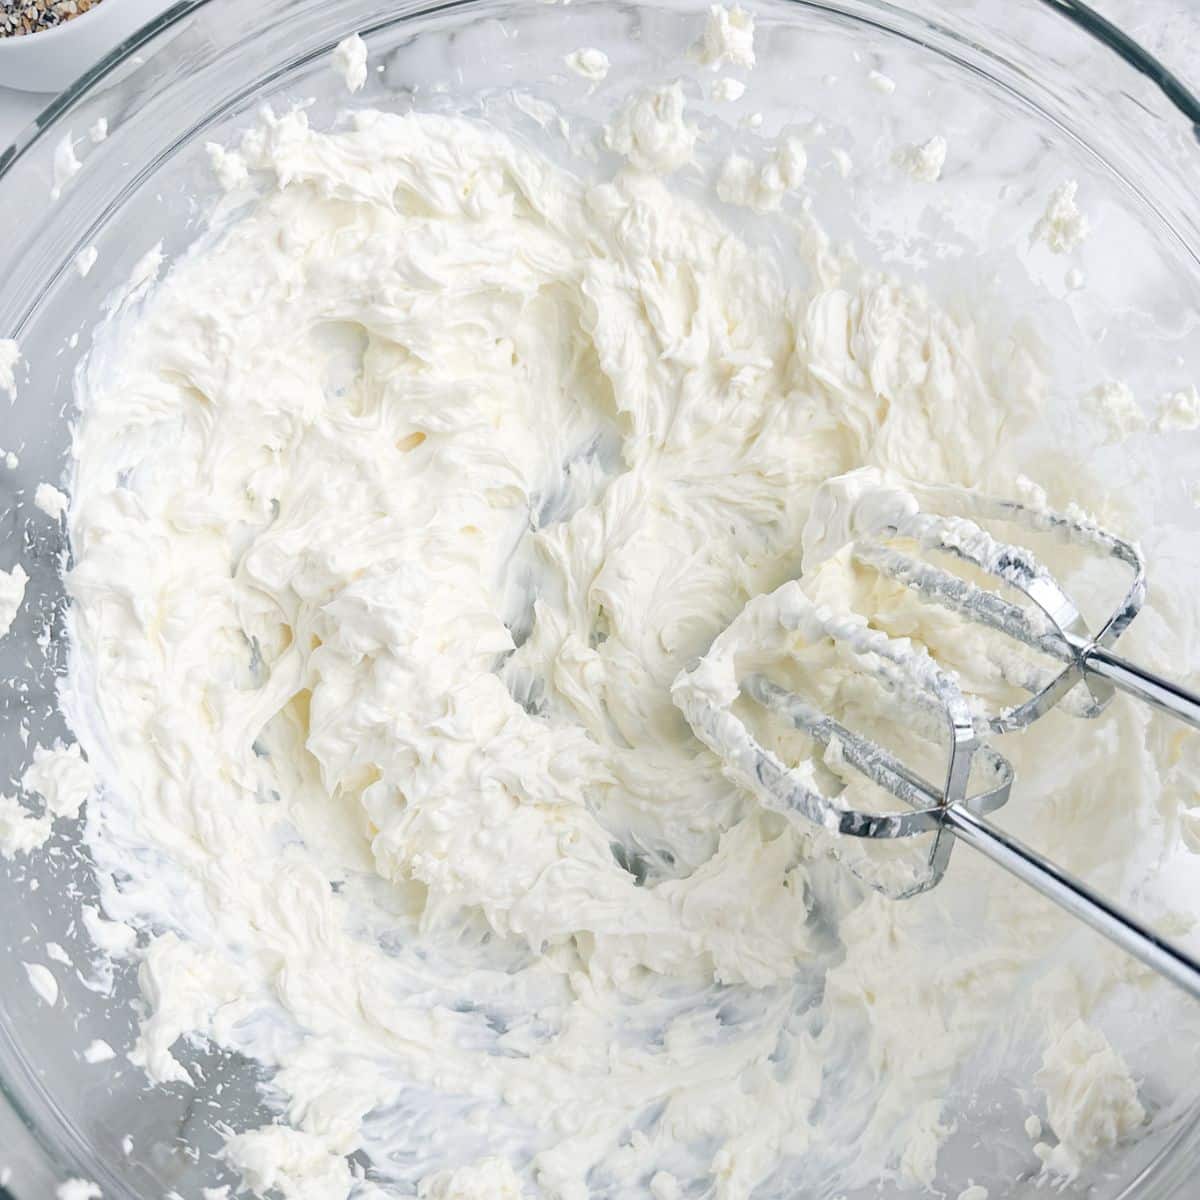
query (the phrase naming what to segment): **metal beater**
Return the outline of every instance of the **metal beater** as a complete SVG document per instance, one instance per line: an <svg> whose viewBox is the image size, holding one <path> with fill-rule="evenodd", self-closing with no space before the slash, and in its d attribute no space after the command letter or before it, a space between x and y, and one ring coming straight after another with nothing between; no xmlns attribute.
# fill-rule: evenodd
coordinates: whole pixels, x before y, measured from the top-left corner
<svg viewBox="0 0 1200 1200"><path fill-rule="evenodd" d="M1017 681L1030 698L992 714L975 712L952 674L940 668L924 649L870 627L864 617L817 608L794 581L751 602L703 659L679 676L672 696L699 738L722 759L728 774L753 790L773 810L806 818L834 833L871 840L933 835L923 874L898 886L866 882L898 900L928 890L942 879L955 841L962 840L1200 1000L1200 962L1039 854L982 818L1007 802L1014 777L1011 764L984 741L988 734L1021 730L1069 697L1072 714L1095 718L1119 689L1200 729L1200 697L1113 654L1110 650L1145 602L1145 565L1140 549L1086 520L951 488L919 488L921 507L899 512L849 543L854 562L896 580L928 600L1017 641L1055 664L1048 669L1033 665ZM932 721L947 731L948 758L944 786L938 787L909 768L883 746L843 725L758 669L773 649L785 656L789 637L810 644L827 638L910 710L915 724ZM999 541L978 523L983 520L1017 524L1116 560L1131 576L1121 603L1094 635L1070 596L1028 549ZM903 810L878 813L844 807L819 787L811 764L787 766L758 740L732 706L738 695L746 696L802 732L905 805ZM928 554L951 558L1025 598L1025 605L926 560ZM735 648L751 649L756 669L745 670L733 661Z"/></svg>

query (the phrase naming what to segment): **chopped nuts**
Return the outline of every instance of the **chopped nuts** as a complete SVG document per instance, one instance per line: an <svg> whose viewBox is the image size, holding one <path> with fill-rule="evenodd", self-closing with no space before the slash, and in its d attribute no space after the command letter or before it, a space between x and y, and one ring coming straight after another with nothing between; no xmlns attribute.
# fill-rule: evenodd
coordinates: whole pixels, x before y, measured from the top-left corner
<svg viewBox="0 0 1200 1200"><path fill-rule="evenodd" d="M0 0L0 37L18 36L47 30L86 12L102 0L23 0Z"/></svg>

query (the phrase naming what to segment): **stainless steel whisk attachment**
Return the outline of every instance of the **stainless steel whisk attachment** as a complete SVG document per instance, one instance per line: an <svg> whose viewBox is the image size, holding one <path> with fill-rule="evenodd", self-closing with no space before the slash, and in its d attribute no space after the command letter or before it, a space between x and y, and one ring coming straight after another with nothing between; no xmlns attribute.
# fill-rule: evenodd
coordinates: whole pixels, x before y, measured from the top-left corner
<svg viewBox="0 0 1200 1200"><path fill-rule="evenodd" d="M700 739L721 758L728 773L775 811L805 818L836 834L869 839L901 839L931 835L921 872L896 880L862 877L872 886L897 900L924 892L943 879L955 841L962 840L1200 1000L1200 962L1084 883L985 819L1008 800L1015 776L1011 764L985 741L989 735L1021 731L1057 705L1084 719L1099 716L1119 689L1200 729L1200 697L1113 654L1110 649L1136 616L1146 598L1145 565L1140 549L1086 520L951 488L913 488L924 507L904 506L850 541L853 562L899 583L921 598L1016 641L1051 665L1023 661L1013 681L1028 697L990 714L968 701L956 678L919 646L872 628L864 616L815 606L796 581L751 601L704 657L676 680L672 695ZM789 647L824 642L873 681L911 717L911 726L943 730L939 742L947 751L944 781L939 785L923 777L879 743L829 715L770 676L769 662L789 655ZM1094 634L1068 593L1029 549L998 540L978 523L984 520L1018 525L1120 563L1129 577L1121 602ZM834 789L822 789L812 761L789 766L763 744L733 706L742 695L808 737L843 764L903 803L904 808L881 812L845 807ZM1000 592L929 560L936 556L953 561L978 579L999 583Z"/></svg>

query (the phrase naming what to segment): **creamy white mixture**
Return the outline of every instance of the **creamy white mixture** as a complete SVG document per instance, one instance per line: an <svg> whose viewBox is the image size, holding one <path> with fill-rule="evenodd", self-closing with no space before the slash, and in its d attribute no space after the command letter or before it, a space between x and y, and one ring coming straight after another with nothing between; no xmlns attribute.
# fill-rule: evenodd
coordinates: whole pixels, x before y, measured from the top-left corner
<svg viewBox="0 0 1200 1200"><path fill-rule="evenodd" d="M947 140L942 135L934 135L925 141L905 147L898 151L895 157L897 164L917 181L928 183L936 182L941 176L948 150Z"/></svg>
<svg viewBox="0 0 1200 1200"><path fill-rule="evenodd" d="M1068 927L1044 903L962 852L941 888L901 904L859 888L828 834L769 812L727 777L672 703L671 684L748 602L802 573L813 494L826 480L862 466L1011 494L1011 433L1043 404L1040 373L1020 340L951 315L920 288L859 269L806 222L780 226L808 265L799 278L672 184L701 144L678 82L632 96L611 119L602 175L584 181L485 123L457 117L360 112L341 132L316 132L300 110L266 120L237 146L209 148L223 187L258 199L152 286L162 255L152 250L100 338L85 379L70 519L73 670L67 708L104 789L88 803L88 832L108 916L89 909L84 923L111 954L137 956L147 1012L130 1058L155 1081L189 1081L187 1039L203 1038L269 1067L280 1122L233 1133L227 1156L251 1187L309 1200L338 1200L356 1185L346 1155L365 1150L380 1175L429 1199L836 1195L880 1180L929 1189L971 1083L967 1060L1021 1043L1040 1061L1016 1085L1046 1114L1045 1170L1068 1177L1144 1123L1137 1084L1093 1015L1109 992L1146 974L1094 940L1045 964ZM1148 733L1149 713L1121 702L1095 725L1053 715L1004 749L1019 769L1018 824L1052 842L1068 866L1117 887L1135 857L1177 844L1197 755ZM892 636L912 639L986 695L998 682L982 640L896 586L869 583L832 552L801 584L814 601L860 609ZM0 833L19 854L77 808L92 783L77 755L43 753L24 788L45 797L44 813L0 801ZM788 141L712 170L718 199L769 213L804 186L805 148ZM752 21L716 7L695 53L712 68L754 64ZM854 672L831 659L820 684L833 707L855 705ZM1083 235L1063 196L1041 234L1057 250ZM1121 762L1119 813L1097 820L1095 778ZM913 174L935 180L946 146L936 137L914 151ZM337 56L351 90L366 78L364 56L348 41ZM1078 474L1040 481L1064 504ZM598 80L601 65L584 50L572 68Z"/></svg>
<svg viewBox="0 0 1200 1200"><path fill-rule="evenodd" d="M47 516L55 520L59 519L67 510L70 502L66 494L51 484L43 482L37 486L34 499L36 507Z"/></svg>
<svg viewBox="0 0 1200 1200"><path fill-rule="evenodd" d="M14 399L16 394L16 370L21 358L19 344L13 339L0 339L0 390L7 394L10 400Z"/></svg>
<svg viewBox="0 0 1200 1200"><path fill-rule="evenodd" d="M98 1185L91 1181L75 1178L67 1180L56 1189L56 1200L102 1200L102 1191Z"/></svg>
<svg viewBox="0 0 1200 1200"><path fill-rule="evenodd" d="M603 51L593 48L584 48L570 53L565 58L566 65L577 74L593 82L599 82L605 79L610 69L609 57Z"/></svg>
<svg viewBox="0 0 1200 1200"><path fill-rule="evenodd" d="M16 564L8 571L0 570L0 636L7 634L22 604L28 579L26 572L20 564Z"/></svg>
<svg viewBox="0 0 1200 1200"><path fill-rule="evenodd" d="M77 272L81 278L86 278L98 259L98 250L93 246L88 246L77 254L74 263Z"/></svg>
<svg viewBox="0 0 1200 1200"><path fill-rule="evenodd" d="M1045 212L1033 229L1033 239L1042 241L1055 253L1070 253L1080 245L1090 232L1090 223L1077 202L1078 182L1071 180L1063 183L1055 190L1047 204Z"/></svg>
<svg viewBox="0 0 1200 1200"><path fill-rule="evenodd" d="M50 200L54 203L61 195L63 190L71 179L81 170L82 164L75 150L75 140L72 134L68 131L56 146L53 162L53 183L50 193Z"/></svg>
<svg viewBox="0 0 1200 1200"><path fill-rule="evenodd" d="M708 19L702 36L693 49L698 61L715 71L726 65L747 68L753 67L755 63L754 37L755 27L752 15L737 5L727 8L719 3L710 7Z"/></svg>
<svg viewBox="0 0 1200 1200"><path fill-rule="evenodd" d="M712 84L711 94L713 99L726 102L733 103L742 98L746 91L746 86L742 81L729 77L721 77Z"/></svg>
<svg viewBox="0 0 1200 1200"><path fill-rule="evenodd" d="M360 91L365 84L367 76L367 63L368 55L366 45L357 32L339 42L333 53L333 67L343 79L348 90L352 93Z"/></svg>

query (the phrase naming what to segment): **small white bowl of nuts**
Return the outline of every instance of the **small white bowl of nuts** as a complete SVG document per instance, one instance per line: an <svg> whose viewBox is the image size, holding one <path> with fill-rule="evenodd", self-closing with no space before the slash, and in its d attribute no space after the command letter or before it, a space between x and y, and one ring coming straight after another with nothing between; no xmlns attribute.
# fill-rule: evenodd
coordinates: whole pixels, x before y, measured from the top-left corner
<svg viewBox="0 0 1200 1200"><path fill-rule="evenodd" d="M0 86L36 92L57 92L66 87L152 18L172 5L176 0L0 0Z"/></svg>

